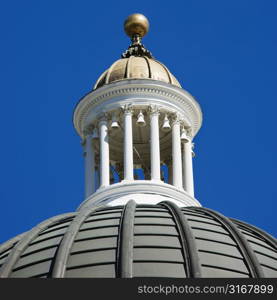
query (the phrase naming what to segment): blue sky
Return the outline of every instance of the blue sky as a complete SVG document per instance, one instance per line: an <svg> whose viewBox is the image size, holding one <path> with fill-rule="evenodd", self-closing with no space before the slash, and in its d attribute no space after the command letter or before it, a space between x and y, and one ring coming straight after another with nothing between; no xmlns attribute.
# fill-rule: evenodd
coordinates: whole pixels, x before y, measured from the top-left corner
<svg viewBox="0 0 277 300"><path fill-rule="evenodd" d="M129 14L136 12L144 13L150 21L150 30L143 42L156 58L165 64L178 79L184 88L194 95L202 107L204 119L203 126L195 140L195 156L194 163L196 197L205 206L219 211L227 216L237 218L255 225L277 236L277 226L276 213L277 209L276 180L277 161L276 120L277 36L276 1L235 0L137 1L93 1L89 0L69 1L27 1L3 2L0 13L1 39L0 56L1 96L0 199L1 203L0 232L0 243L31 228L51 216L75 210L83 198L83 164L80 140L73 128L72 119L73 109L80 98L90 90L101 73L119 57L129 44L129 40L123 31L122 23Z"/></svg>

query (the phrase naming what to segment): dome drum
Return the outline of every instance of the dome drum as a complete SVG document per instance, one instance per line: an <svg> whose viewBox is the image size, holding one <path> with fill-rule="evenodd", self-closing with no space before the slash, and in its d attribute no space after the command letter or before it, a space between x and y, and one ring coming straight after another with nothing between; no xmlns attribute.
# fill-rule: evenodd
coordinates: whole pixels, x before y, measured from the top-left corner
<svg viewBox="0 0 277 300"><path fill-rule="evenodd" d="M192 139L201 125L202 115L198 104L189 94L171 85L155 81L151 82L143 80L135 81L125 81L112 83L89 94L80 102L76 108L74 116L74 124L80 128L83 141L86 164L86 198L102 187L107 187L111 184L122 182L128 183L137 179L141 180L162 181L171 184L179 189L188 191L193 197L192 163L182 163L182 156L186 156L190 161L192 154ZM181 132L185 130L188 138L181 140ZM172 157L178 159L177 163L172 163ZM183 146L185 140L190 145ZM105 89L105 95L102 94L101 89ZM97 138L94 138L96 132Z"/></svg>
<svg viewBox="0 0 277 300"><path fill-rule="evenodd" d="M134 179L147 180L169 183L176 186L170 170L171 166L171 158L174 151L175 136L171 129L177 121L178 125L179 138L184 130L187 132L187 139L177 142L183 149L184 142L188 142L192 139L190 128L187 122L181 118L178 113L174 113L156 105L138 106L134 104L126 104L118 109L107 112L98 116L97 120L86 128L84 134L86 137L84 140L85 155L88 160L91 155L91 147L93 147L93 160L94 170L90 170L97 181L93 190L94 191L101 187L101 177L103 172L101 168L102 163L102 159L106 159L109 165L110 178L106 180L105 186L123 181L125 184ZM135 178L126 178L124 165L127 161L133 168ZM159 154L159 159L156 168L160 174L153 175L153 155L157 156ZM130 126L131 133L127 133L128 127L125 123L128 114L130 117ZM105 127L106 137L101 139L101 130L103 122ZM154 114L157 122L157 127L153 136L153 123ZM102 149L103 141L108 149L105 155ZM127 151L125 147L128 139L132 144ZM127 156L132 151L132 164ZM89 143L90 147L88 149L85 143ZM153 147L156 147L156 152L154 153Z"/></svg>
<svg viewBox="0 0 277 300"><path fill-rule="evenodd" d="M141 160L142 160L149 164L150 154L150 146L149 141L150 141L151 105L131 105L132 115L133 143L140 155L139 157L135 154L134 159L136 164L141 164ZM122 146L124 142L124 106L119 108L105 113L104 115L108 123L110 151L110 159L114 161L119 161L123 158L124 150ZM171 153L171 128L177 113L175 112L167 110L163 107L155 106L159 114L159 135L161 151L161 161L167 161ZM84 136L91 133L96 134L97 139L95 139L94 145L96 153L100 153L99 138L98 140L99 135L98 130L101 117L97 116L95 121L89 124L84 131ZM184 119L180 118L180 122L181 128L191 128L190 124ZM168 120L169 128L168 130L163 130L165 116ZM143 125L142 126L138 123L139 119L143 121Z"/></svg>

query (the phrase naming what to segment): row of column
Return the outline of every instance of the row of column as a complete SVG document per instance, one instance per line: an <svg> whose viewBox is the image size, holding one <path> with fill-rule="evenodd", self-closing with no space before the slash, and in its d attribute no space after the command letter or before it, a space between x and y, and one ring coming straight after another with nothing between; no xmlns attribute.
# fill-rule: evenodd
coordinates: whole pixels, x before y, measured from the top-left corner
<svg viewBox="0 0 277 300"><path fill-rule="evenodd" d="M181 143L180 130L180 121L177 115L172 125L172 184L178 188L183 188L192 196L194 196L193 177L191 141ZM151 180L156 181L160 181L160 151L159 128L159 110L155 107L150 107L150 141L151 163ZM133 169L133 143L132 120L133 111L129 105L124 108L124 181L130 181L134 180ZM100 187L104 187L110 185L110 165L109 152L108 121L104 116L99 122L100 165ZM85 146L85 192L86 198L95 191L95 155L93 141L93 137L91 133L86 135ZM183 154L181 147L183 143Z"/></svg>
<svg viewBox="0 0 277 300"><path fill-rule="evenodd" d="M192 144L190 140L188 140L185 142L181 142L180 129L180 121L178 115L173 122L172 127L172 181L173 185L179 188L183 187L185 191L187 191L194 198L194 184L193 177L192 154ZM183 143L183 154L181 146Z"/></svg>

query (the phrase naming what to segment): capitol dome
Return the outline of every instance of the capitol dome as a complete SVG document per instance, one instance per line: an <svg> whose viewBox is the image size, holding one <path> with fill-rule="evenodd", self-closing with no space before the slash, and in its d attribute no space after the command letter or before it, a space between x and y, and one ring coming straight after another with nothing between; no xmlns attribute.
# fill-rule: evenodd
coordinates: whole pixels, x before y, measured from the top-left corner
<svg viewBox="0 0 277 300"><path fill-rule="evenodd" d="M124 25L125 32L131 37L132 43L126 51L121 55L121 59L114 62L99 78L93 88L96 89L103 86L117 81L129 79L148 79L160 81L181 87L181 85L164 64L154 59L152 53L145 48L140 39L148 32L149 27L149 23L146 17L140 14L133 14L128 17L125 22Z"/></svg>
<svg viewBox="0 0 277 300"><path fill-rule="evenodd" d="M63 214L46 220L30 230L0 245L0 277L33 277L50 278L79 277L118 278L151 277L180 278L235 277L258 278L266 277L277 278L277 240L265 232L249 224L226 217L216 211L202 207L194 193L193 159L195 155L194 138L202 124L202 114L200 106L193 96L183 89L166 67L154 59L152 55L141 43L141 37L147 33L149 25L147 19L140 14L130 15L125 24L125 31L132 38L132 43L120 60L116 61L98 80L94 90L81 99L74 110L73 123L82 141L84 162L85 196L83 201L76 212Z"/></svg>
<svg viewBox="0 0 277 300"><path fill-rule="evenodd" d="M184 207L180 208L170 202L162 202L156 205L145 205L137 204L131 200L126 205L110 207L92 208L75 213L69 213L52 218L40 224L33 229L3 244L0 248L0 276L9 277L90 277L122 278L135 277L164 277L181 278L192 277L277 277L277 241L271 236L259 229L243 222L225 217L219 213L210 209L199 207Z"/></svg>
<svg viewBox="0 0 277 300"><path fill-rule="evenodd" d="M106 84L109 84L116 81L130 79L149 79L162 81L176 86L181 87L180 83L176 79L167 68L167 67L160 62L146 56L133 56L133 55L127 58L123 58L118 60L110 66L110 68L103 73L99 78L95 84L94 89L96 89Z"/></svg>

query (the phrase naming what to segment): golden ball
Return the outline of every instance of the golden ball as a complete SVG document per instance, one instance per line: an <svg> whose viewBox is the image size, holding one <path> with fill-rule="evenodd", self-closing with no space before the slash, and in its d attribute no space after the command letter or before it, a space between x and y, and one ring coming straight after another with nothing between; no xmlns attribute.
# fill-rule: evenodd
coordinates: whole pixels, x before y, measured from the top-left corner
<svg viewBox="0 0 277 300"><path fill-rule="evenodd" d="M148 20L144 15L137 13L136 13L127 17L127 18L124 23L124 29L126 33L129 37L133 37L136 34L140 35L140 37L143 37L148 32L149 28L149 24Z"/></svg>

